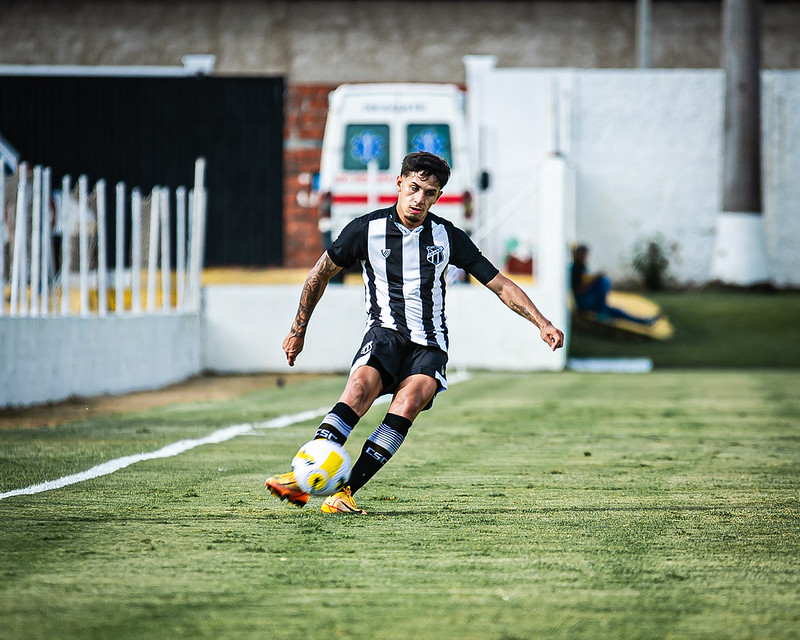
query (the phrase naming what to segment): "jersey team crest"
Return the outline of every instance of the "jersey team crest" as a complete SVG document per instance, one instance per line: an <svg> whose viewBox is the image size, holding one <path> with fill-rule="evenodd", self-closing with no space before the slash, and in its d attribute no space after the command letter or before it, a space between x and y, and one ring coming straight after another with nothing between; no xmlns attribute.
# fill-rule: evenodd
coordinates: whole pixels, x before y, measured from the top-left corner
<svg viewBox="0 0 800 640"><path fill-rule="evenodd" d="M435 245L427 247L427 259L431 264L436 265L441 264L444 259L444 247Z"/></svg>

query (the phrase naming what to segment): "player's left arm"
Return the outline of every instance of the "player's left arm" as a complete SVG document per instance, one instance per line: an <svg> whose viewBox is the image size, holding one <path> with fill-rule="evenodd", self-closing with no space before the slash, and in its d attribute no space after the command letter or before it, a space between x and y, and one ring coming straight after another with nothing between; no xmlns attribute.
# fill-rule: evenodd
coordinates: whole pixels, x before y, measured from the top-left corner
<svg viewBox="0 0 800 640"><path fill-rule="evenodd" d="M495 293L506 306L538 327L543 340L554 351L564 345L564 333L554 326L538 309L528 296L517 284L501 273L494 276L485 286Z"/></svg>

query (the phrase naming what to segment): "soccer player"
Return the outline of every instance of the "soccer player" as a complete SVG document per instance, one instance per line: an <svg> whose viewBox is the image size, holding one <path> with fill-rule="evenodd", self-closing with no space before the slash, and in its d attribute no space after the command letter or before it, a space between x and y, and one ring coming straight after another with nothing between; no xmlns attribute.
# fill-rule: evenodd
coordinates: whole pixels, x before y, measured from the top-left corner
<svg viewBox="0 0 800 640"><path fill-rule="evenodd" d="M348 486L325 500L321 508L324 513L367 514L356 506L353 496L397 453L419 412L430 408L437 393L447 388L446 372L448 340L445 312L445 284L448 265L456 265L494 292L508 307L537 326L545 343L553 350L563 346L564 336L538 309L522 289L497 270L462 230L429 210L439 199L451 173L446 160L427 152L414 152L405 157L396 184L398 199L394 206L369 213L351 221L316 263L305 280L297 313L282 347L291 367L302 350L309 320L331 277L359 261L362 267L368 316L365 336L352 364L350 375L338 402L323 419L314 436L344 444L355 426L379 396L390 392L393 396L386 416L366 441L352 468ZM297 486L292 471L266 479L266 489L277 497L302 507L310 497Z"/></svg>

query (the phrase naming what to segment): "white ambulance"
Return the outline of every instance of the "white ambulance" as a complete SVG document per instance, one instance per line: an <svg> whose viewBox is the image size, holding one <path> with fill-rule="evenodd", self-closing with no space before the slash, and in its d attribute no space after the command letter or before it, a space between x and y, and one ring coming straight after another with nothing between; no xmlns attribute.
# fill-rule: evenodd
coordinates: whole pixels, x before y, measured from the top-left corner
<svg viewBox="0 0 800 640"><path fill-rule="evenodd" d="M469 232L473 229L472 211L473 191L468 158L464 93L457 86L448 84L387 84L352 84L339 86L329 95L329 111L324 133L319 181L320 203L320 230L334 240L346 224L355 217L395 203L397 198L396 180L404 155L417 151L427 151L446 158L453 171L441 197L431 210Z"/></svg>

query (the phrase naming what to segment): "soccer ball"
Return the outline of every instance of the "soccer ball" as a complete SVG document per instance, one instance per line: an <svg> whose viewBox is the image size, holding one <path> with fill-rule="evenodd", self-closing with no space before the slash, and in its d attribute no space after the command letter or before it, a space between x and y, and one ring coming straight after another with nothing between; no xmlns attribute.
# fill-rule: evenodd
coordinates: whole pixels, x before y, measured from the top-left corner
<svg viewBox="0 0 800 640"><path fill-rule="evenodd" d="M315 439L303 445L292 460L292 466L296 482L302 490L312 495L321 496L327 496L336 493L349 479L351 464L350 458L346 450L340 444L324 439Z"/></svg>

